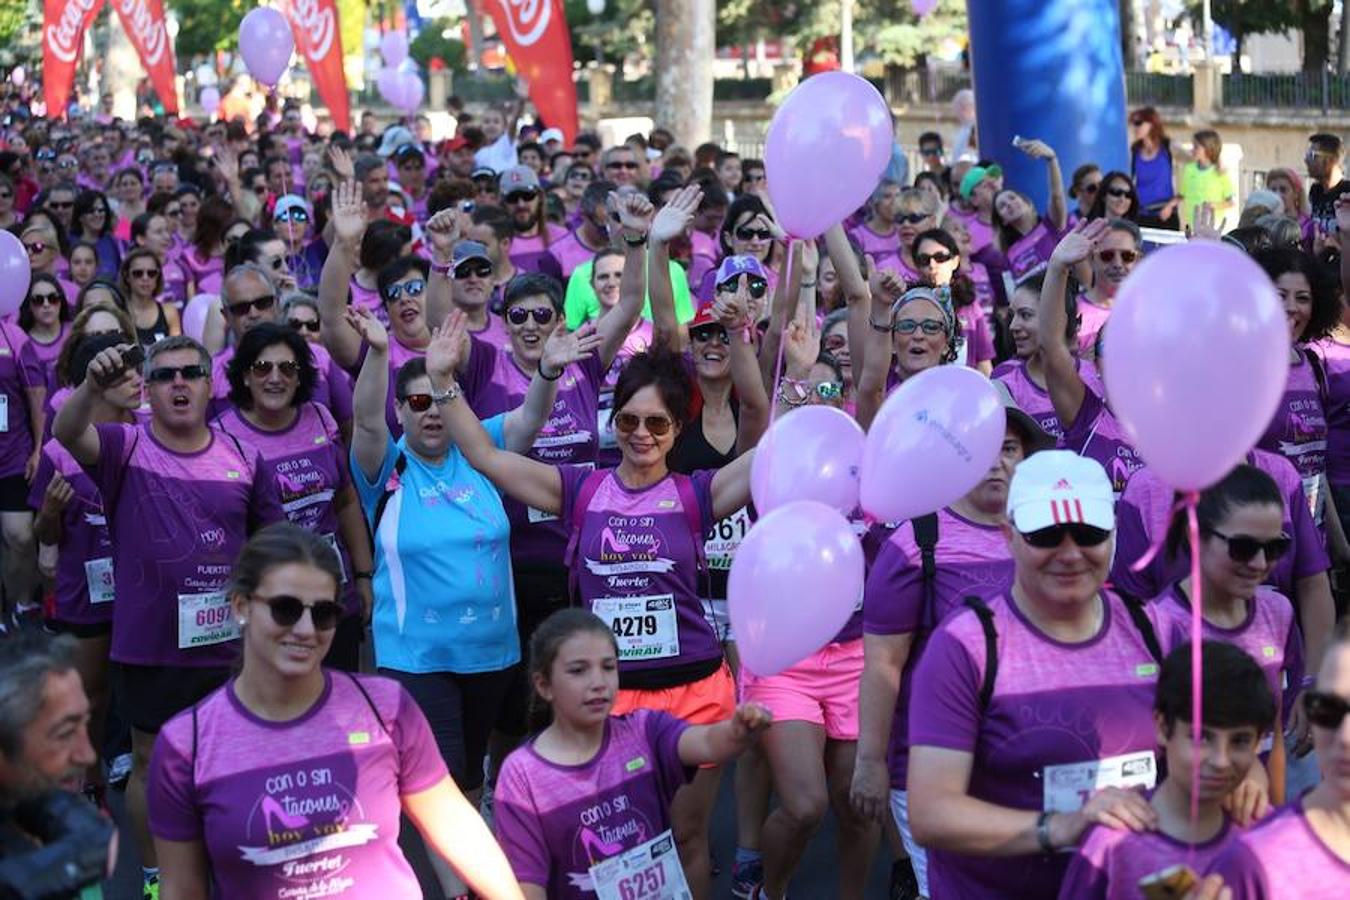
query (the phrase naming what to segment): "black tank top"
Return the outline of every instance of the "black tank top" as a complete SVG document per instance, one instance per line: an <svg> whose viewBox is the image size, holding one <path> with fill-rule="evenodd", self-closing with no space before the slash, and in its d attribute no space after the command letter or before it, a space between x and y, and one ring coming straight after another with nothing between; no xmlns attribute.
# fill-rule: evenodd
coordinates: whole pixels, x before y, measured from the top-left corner
<svg viewBox="0 0 1350 900"><path fill-rule="evenodd" d="M147 349L159 340L169 335L169 327L162 303L157 305L157 319L149 328L143 328L137 325L136 329L138 342Z"/></svg>
<svg viewBox="0 0 1350 900"><path fill-rule="evenodd" d="M702 414L683 429L667 457L668 468L675 472L686 474L705 469L719 469L733 461L737 457L735 441L728 453L724 454L711 445L704 432ZM727 596L728 570L710 566L709 577L709 599L724 600ZM734 396L730 400L733 419L738 423L739 417L738 404ZM717 521L712 528L713 534L705 535L705 542L713 537L722 523Z"/></svg>

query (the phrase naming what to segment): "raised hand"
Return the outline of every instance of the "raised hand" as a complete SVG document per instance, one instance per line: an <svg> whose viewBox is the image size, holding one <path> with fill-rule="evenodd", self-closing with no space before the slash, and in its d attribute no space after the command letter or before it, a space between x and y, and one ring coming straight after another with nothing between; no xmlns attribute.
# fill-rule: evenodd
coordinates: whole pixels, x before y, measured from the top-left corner
<svg viewBox="0 0 1350 900"><path fill-rule="evenodd" d="M1213 205L1207 202L1201 204L1197 207L1195 217L1191 229L1190 239L1195 240L1220 241L1222 237L1216 223L1217 216Z"/></svg>
<svg viewBox="0 0 1350 900"><path fill-rule="evenodd" d="M452 260L454 246L460 238L459 217L458 211L453 208L447 208L432 216L423 227L430 240L433 258L442 265Z"/></svg>
<svg viewBox="0 0 1350 900"><path fill-rule="evenodd" d="M354 181L346 180L338 183L333 192L331 219L338 241L353 247L359 245L367 225L366 211L359 189Z"/></svg>
<svg viewBox="0 0 1350 900"><path fill-rule="evenodd" d="M550 378L559 373L572 363L581 361L596 352L603 342L603 337L596 333L592 322L583 325L574 332L570 332L562 327L557 328L550 334L543 347L540 368L543 375Z"/></svg>
<svg viewBox="0 0 1350 900"><path fill-rule="evenodd" d="M819 261L819 249L814 239L795 242L795 250L800 255L802 280L808 282L814 282L817 276Z"/></svg>
<svg viewBox="0 0 1350 900"><path fill-rule="evenodd" d="M447 317L443 327L433 330L430 341L426 349L426 363L428 375L435 379L445 381L452 377L453 372L457 369L463 357L468 339L467 326L467 319L463 311L457 309Z"/></svg>
<svg viewBox="0 0 1350 900"><path fill-rule="evenodd" d="M750 299L743 278L734 293L717 293L711 309L718 321L730 333L738 332L751 325L750 316Z"/></svg>
<svg viewBox="0 0 1350 900"><path fill-rule="evenodd" d="M652 220L656 213L655 208L647 198L640 193L630 192L621 195L612 191L607 200L611 210L618 214L621 226L626 234L633 236L647 234L652 226Z"/></svg>
<svg viewBox="0 0 1350 900"><path fill-rule="evenodd" d="M218 149L215 156L217 170L229 185L237 183L239 174L238 159L237 155L226 146Z"/></svg>
<svg viewBox="0 0 1350 900"><path fill-rule="evenodd" d="M1024 139L1018 143L1018 148L1023 152L1029 156L1036 159L1051 159L1057 157L1054 149L1047 144L1039 140L1029 139Z"/></svg>
<svg viewBox="0 0 1350 900"><path fill-rule="evenodd" d="M1087 260L1099 241L1110 227L1105 217L1091 221L1081 220L1062 238L1052 253L1051 262L1068 267Z"/></svg>
<svg viewBox="0 0 1350 900"><path fill-rule="evenodd" d="M650 238L656 242L667 243L685 233L688 229L703 197L703 192L697 185L691 184L679 190L655 215L650 226Z"/></svg>
<svg viewBox="0 0 1350 900"><path fill-rule="evenodd" d="M74 495L73 488L60 472L55 472L45 490L42 503L43 510L53 515L59 514L67 506Z"/></svg>
<svg viewBox="0 0 1350 900"><path fill-rule="evenodd" d="M101 351L90 361L87 370L87 380L99 394L119 383L126 372L126 365L123 358L123 354L133 349L131 344L121 344Z"/></svg>
<svg viewBox="0 0 1350 900"><path fill-rule="evenodd" d="M885 306L887 310L904 294L908 287L902 278L893 271L881 269L873 267L870 272L869 285L874 299Z"/></svg>
<svg viewBox="0 0 1350 900"><path fill-rule="evenodd" d="M341 181L353 180L355 176L354 165L350 155L340 147L330 146L328 150L328 156L330 164Z"/></svg>
<svg viewBox="0 0 1350 900"><path fill-rule="evenodd" d="M820 334L799 318L789 322L783 338L786 370L797 378L805 378L820 355Z"/></svg>
<svg viewBox="0 0 1350 900"><path fill-rule="evenodd" d="M384 353L388 351L389 341L387 329L373 314L370 310L356 307L348 307L343 314L347 323L374 352Z"/></svg>

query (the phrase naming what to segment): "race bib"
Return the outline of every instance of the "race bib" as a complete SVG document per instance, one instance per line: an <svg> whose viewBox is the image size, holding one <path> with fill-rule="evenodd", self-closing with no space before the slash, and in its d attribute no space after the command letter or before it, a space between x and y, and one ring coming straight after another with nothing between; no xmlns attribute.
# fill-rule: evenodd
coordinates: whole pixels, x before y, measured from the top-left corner
<svg viewBox="0 0 1350 900"><path fill-rule="evenodd" d="M8 396L0 393L0 433L8 432L9 428L8 405Z"/></svg>
<svg viewBox="0 0 1350 900"><path fill-rule="evenodd" d="M1103 759L1078 763L1047 766L1043 769L1043 812L1077 812L1097 790L1108 787L1128 789L1140 787L1151 789L1157 784L1157 766L1153 751L1141 751Z"/></svg>
<svg viewBox="0 0 1350 900"><path fill-rule="evenodd" d="M114 599L114 586L112 562L111 558L100 558L85 561L84 565L90 604L96 604L110 602Z"/></svg>
<svg viewBox="0 0 1350 900"><path fill-rule="evenodd" d="M1315 524L1321 526L1324 516L1324 495L1321 489L1322 481L1322 475L1315 475L1301 478L1303 492Z"/></svg>
<svg viewBox="0 0 1350 900"><path fill-rule="evenodd" d="M227 595L221 591L178 595L178 649L188 649L221 643L238 638L240 634L239 628L232 616Z"/></svg>
<svg viewBox="0 0 1350 900"><path fill-rule="evenodd" d="M617 641L620 661L635 661L679 657L680 647L675 600L671 594L656 596L599 598L593 602L592 611L611 626Z"/></svg>
<svg viewBox="0 0 1350 900"><path fill-rule="evenodd" d="M728 571L737 549L751 527L750 514L745 506L735 512L714 523L705 542L704 551L710 570Z"/></svg>
<svg viewBox="0 0 1350 900"><path fill-rule="evenodd" d="M692 900L692 894L686 881L671 830L667 830L651 840L592 866L589 870L598 900Z"/></svg>
<svg viewBox="0 0 1350 900"><path fill-rule="evenodd" d="M600 404L597 415L597 428L598 444L601 449L617 449L617 438L613 428L611 418L613 397L611 392L608 397L601 395Z"/></svg>
<svg viewBox="0 0 1350 900"><path fill-rule="evenodd" d="M345 563L336 534L322 534L321 536L329 545L337 556L341 578L341 583L345 584L348 580L348 574L345 568Z"/></svg>

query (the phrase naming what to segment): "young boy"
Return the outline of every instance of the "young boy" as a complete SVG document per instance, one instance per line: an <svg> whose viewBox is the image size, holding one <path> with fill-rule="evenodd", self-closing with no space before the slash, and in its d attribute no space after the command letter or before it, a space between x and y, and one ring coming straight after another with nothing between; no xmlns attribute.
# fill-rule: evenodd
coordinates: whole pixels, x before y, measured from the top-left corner
<svg viewBox="0 0 1350 900"><path fill-rule="evenodd" d="M1154 791L1149 801L1158 818L1157 830L1139 832L1096 825L1087 831L1063 882L1059 900L1137 900L1141 895L1139 880L1176 864L1185 864L1201 874L1237 832L1237 826L1222 808L1223 801L1242 783L1257 758L1261 739L1275 717L1275 700L1267 680L1255 660L1238 647L1206 640L1202 645L1202 737L1199 766L1199 818L1193 825L1189 815L1195 749L1192 744L1191 643L1180 645L1165 659L1157 686L1154 712L1159 744L1165 748L1167 777Z"/></svg>

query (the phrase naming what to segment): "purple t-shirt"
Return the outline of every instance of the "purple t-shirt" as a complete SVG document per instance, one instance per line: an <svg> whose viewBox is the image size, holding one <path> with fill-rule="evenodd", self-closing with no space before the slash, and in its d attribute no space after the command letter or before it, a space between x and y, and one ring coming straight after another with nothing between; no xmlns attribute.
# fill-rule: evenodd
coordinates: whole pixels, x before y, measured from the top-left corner
<svg viewBox="0 0 1350 900"><path fill-rule="evenodd" d="M705 618L700 596L697 548L714 522L710 487L716 470L697 471L687 477L673 473L647 488L630 489L610 469L605 475L582 518L576 559L566 561L577 581L580 598L588 608L614 627L619 640L621 682L628 673L647 672L720 659L722 652L714 626ZM579 490L591 470L581 466L562 466L562 525L570 531ZM689 477L697 504L698 530L692 529L675 479Z"/></svg>
<svg viewBox="0 0 1350 900"><path fill-rule="evenodd" d="M577 766L554 764L536 753L533 739L512 753L503 764L495 790L495 822L497 838L519 882L543 886L550 900L588 900L596 895L589 869L598 863L652 839L671 828L670 805L677 790L690 780L696 770L682 765L677 743L689 724L665 713L640 709L628 715L609 717L600 749L591 761Z"/></svg>
<svg viewBox="0 0 1350 900"><path fill-rule="evenodd" d="M1325 474L1328 436L1328 426L1325 413L1326 403L1312 366L1300 351L1299 363L1291 366L1285 392L1273 418L1257 446L1284 456L1294 465L1303 483L1304 494L1315 521L1321 523L1325 500L1319 487L1320 477Z"/></svg>
<svg viewBox="0 0 1350 900"><path fill-rule="evenodd" d="M893 789L905 790L908 761L908 716L913 671L928 635L971 594L983 598L1000 594L1011 589L1014 569L1007 542L999 527L973 523L948 508L938 511L938 539L934 548L934 575L930 586L926 585L922 570L922 557L911 522L904 523L885 541L867 577L863 606L863 633L877 635L916 634L901 679L888 747L888 768Z"/></svg>
<svg viewBox="0 0 1350 900"><path fill-rule="evenodd" d="M33 436L29 413L27 389L32 388L45 388L47 384L42 364L28 335L14 323L0 320L0 478L23 474L26 463L41 436Z"/></svg>
<svg viewBox="0 0 1350 900"><path fill-rule="evenodd" d="M575 464L593 468L598 450L597 419L598 397L604 375L597 354L569 366L560 378L554 407L527 456L552 465ZM478 418L483 419L511 411L523 403L532 378L521 369L511 353L474 338L468 361L460 380L466 398ZM556 568L562 564L568 536L559 518L506 497L504 503L511 525L511 551L513 563Z"/></svg>
<svg viewBox="0 0 1350 900"><path fill-rule="evenodd" d="M1007 594L988 601L998 637L998 670L989 706L981 707L980 692L986 667L986 636L975 612L963 610L949 617L934 634L916 669L910 714L911 745L943 748L973 755L968 794L995 805L1024 810L1073 811L1081 807L1085 793L1108 784L1154 786L1156 738L1152 710L1158 667L1120 599L1103 591L1101 630L1090 640L1070 645L1050 638L1029 622ZM960 900L993 897L1038 899L1056 896L1070 857L1061 854L1008 857L975 857L937 849L929 850L931 896ZM1119 758L1119 772L1130 780L1103 779L1110 766L1091 772L1092 763ZM1170 649L1154 608L1145 608L1165 651Z"/></svg>
<svg viewBox="0 0 1350 900"><path fill-rule="evenodd" d="M1104 307L1088 299L1085 293L1080 293L1077 299L1077 309L1080 320L1077 336L1079 354L1086 356L1094 355L1098 335L1109 319L1112 311L1112 307Z"/></svg>
<svg viewBox="0 0 1350 900"><path fill-rule="evenodd" d="M112 621L113 594L112 547L107 528L101 496L93 482L65 447L53 439L44 445L28 500L33 509L41 508L45 492L54 475L59 472L71 486L73 495L60 516L61 536L54 588L55 613L51 618L58 622L80 625L104 624Z"/></svg>
<svg viewBox="0 0 1350 900"><path fill-rule="evenodd" d="M1044 268L1047 264L1062 235L1054 226L1047 217L1042 216L1029 232L1011 245L1005 254L1014 279L1019 280Z"/></svg>
<svg viewBox="0 0 1350 900"><path fill-rule="evenodd" d="M505 349L510 347L511 343L509 334L501 316L489 312L487 318L487 325L479 331L470 330L470 335L478 340L489 344L499 349Z"/></svg>
<svg viewBox="0 0 1350 900"><path fill-rule="evenodd" d="M1157 596L1170 584L1186 576L1189 570L1188 556L1182 555L1174 560L1162 549L1145 568L1137 572L1131 568L1169 528L1175 493L1146 465L1131 475L1117 505L1116 553L1111 577L1114 585L1133 596L1144 598ZM1266 582L1290 598L1296 596L1296 584L1299 579L1327 571L1330 565L1323 535L1318 529L1305 502L1301 482L1291 463L1280 455L1262 450L1253 450L1246 460L1274 478L1285 500L1283 531L1293 537L1292 550L1276 563Z"/></svg>
<svg viewBox="0 0 1350 900"><path fill-rule="evenodd" d="M353 308L366 310L370 312L387 328L389 324L388 311L377 289L363 287L358 281L354 273L349 284L351 297L350 304Z"/></svg>
<svg viewBox="0 0 1350 900"><path fill-rule="evenodd" d="M236 409L229 409L215 421L216 427L257 448L273 481L283 511L289 521L325 538L339 553L343 576L344 605L349 616L360 610L360 599L351 580L352 565L349 550L341 537L335 498L351 485L347 462L347 452L336 423L326 408L312 401L301 405L294 423L279 431L264 431L251 424Z"/></svg>
<svg viewBox="0 0 1350 900"><path fill-rule="evenodd" d="M1143 466L1143 460L1137 455L1122 425L1108 409L1100 396L1088 389L1073 424L1068 426L1060 440L1060 446L1101 463L1111 480L1115 496L1119 499L1131 474Z"/></svg>
<svg viewBox="0 0 1350 900"><path fill-rule="evenodd" d="M517 235L512 238L509 256L511 262L520 274L545 274L562 282L563 272L558 260L550 251L551 246L556 242L563 240L569 233L566 229L553 223L546 223L548 242L539 236L529 236Z"/></svg>
<svg viewBox="0 0 1350 900"><path fill-rule="evenodd" d="M1282 809L1229 843L1209 868L1207 874L1220 874L1236 900L1343 900L1350 885L1350 864L1340 858L1309 826L1301 806L1296 804Z"/></svg>
<svg viewBox="0 0 1350 900"><path fill-rule="evenodd" d="M988 322L983 309L976 303L963 307L955 312L961 324L961 339L958 348L958 357L957 362L973 368L983 362L992 362L996 357Z"/></svg>
<svg viewBox="0 0 1350 900"><path fill-rule="evenodd" d="M397 413L395 397L398 370L409 360L425 355L425 349L415 349L407 347L391 334L388 352L389 365L388 386L386 400L386 423L392 438L396 440L403 435L402 425ZM354 387L370 345L363 342L356 360L348 373Z"/></svg>
<svg viewBox="0 0 1350 900"><path fill-rule="evenodd" d="M70 323L62 323L57 337L49 343L44 343L29 335L29 344L42 368L44 376L44 382L49 394L56 390L59 385L56 373L56 364L70 330Z"/></svg>
<svg viewBox="0 0 1350 900"><path fill-rule="evenodd" d="M1328 433L1327 437L1326 468L1329 482L1333 488L1350 487L1350 345L1343 344L1330 337L1309 346L1322 360L1327 381L1326 416Z"/></svg>
<svg viewBox="0 0 1350 900"><path fill-rule="evenodd" d="M708 272L715 269L720 263L722 253L718 238L693 228L690 233L691 259L687 282L691 285L700 285Z"/></svg>
<svg viewBox="0 0 1350 900"><path fill-rule="evenodd" d="M900 252L900 248L898 230L886 235L877 233L864 222L848 233L857 243L864 254L872 258L874 264L880 267L883 262L887 262L898 256Z"/></svg>
<svg viewBox="0 0 1350 900"><path fill-rule="evenodd" d="M353 415L353 385L351 377L339 366L323 346L311 343L309 346L317 372L317 378L311 399L325 407L338 422L351 422ZM233 407L228 398L231 389L226 369L235 354L235 347L227 346L214 356L212 367L212 379L213 397L209 412L211 419L220 416Z"/></svg>
<svg viewBox="0 0 1350 900"><path fill-rule="evenodd" d="M398 846L401 798L428 790L449 776L426 720L412 699L391 679L361 675L359 689L350 676L324 670L325 688L317 703L298 718L284 722L266 721L249 712L235 696L233 680L166 724L155 743L147 795L151 832L162 840L203 843L209 860L215 898L420 897L417 879Z"/></svg>
<svg viewBox="0 0 1350 900"><path fill-rule="evenodd" d="M223 278L224 264L223 256L212 256L203 260L195 246L187 249L181 255L179 262L195 286L194 294L206 293L219 294Z"/></svg>
<svg viewBox="0 0 1350 900"><path fill-rule="evenodd" d="M561 269L564 278L569 278L575 269L584 263L592 261L599 251L591 249L582 243L576 231L569 231L562 238L550 244L548 250L556 259Z"/></svg>
<svg viewBox="0 0 1350 900"><path fill-rule="evenodd" d="M991 378L1002 381L1019 407L1036 421L1046 433L1057 439L1063 439L1064 429L1057 415L1048 391L1036 383L1027 372L1025 359L1010 359L997 366L991 374ZM1080 359L1077 363L1077 370L1088 391L1102 397L1106 393L1094 365Z"/></svg>
<svg viewBox="0 0 1350 900"><path fill-rule="evenodd" d="M1189 865L1193 871L1203 872L1226 847L1242 832L1226 818L1218 834L1207 841L1193 845L1170 837L1158 831L1135 832L1096 825L1089 828L1070 864L1059 893L1060 900L1140 900L1139 880L1177 864Z"/></svg>
<svg viewBox="0 0 1350 900"><path fill-rule="evenodd" d="M238 631L223 591L236 557L251 532L284 516L258 450L212 428L209 445L191 455L171 451L156 440L150 425L98 424L101 447L97 462L85 468L104 498L113 548L113 568L117 607L110 654L113 661L130 664L208 667L229 665L236 657Z"/></svg>

